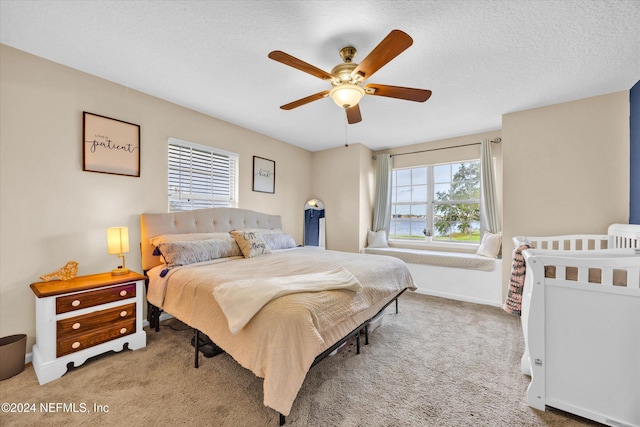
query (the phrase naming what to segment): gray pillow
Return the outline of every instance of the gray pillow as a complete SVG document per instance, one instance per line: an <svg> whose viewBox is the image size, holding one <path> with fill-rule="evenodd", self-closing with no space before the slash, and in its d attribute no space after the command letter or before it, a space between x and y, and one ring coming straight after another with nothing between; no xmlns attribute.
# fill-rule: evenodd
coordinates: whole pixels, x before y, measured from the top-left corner
<svg viewBox="0 0 640 427"><path fill-rule="evenodd" d="M368 247L373 248L385 248L389 247L387 241L386 231L384 230L374 231L368 230L367 239Z"/></svg>
<svg viewBox="0 0 640 427"><path fill-rule="evenodd" d="M296 243L292 236L287 233L273 233L271 234L263 234L263 237L268 247L272 250L276 250L287 249L296 247Z"/></svg>
<svg viewBox="0 0 640 427"><path fill-rule="evenodd" d="M164 242L159 244L158 248L168 267L172 267L186 265L194 263L235 256L242 256L242 253L234 238L229 237L224 239L216 239L189 241Z"/></svg>

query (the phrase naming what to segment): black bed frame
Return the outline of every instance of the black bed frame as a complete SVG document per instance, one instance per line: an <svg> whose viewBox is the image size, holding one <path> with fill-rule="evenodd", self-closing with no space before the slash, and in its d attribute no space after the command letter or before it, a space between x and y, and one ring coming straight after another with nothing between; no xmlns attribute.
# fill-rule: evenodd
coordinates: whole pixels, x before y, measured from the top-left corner
<svg viewBox="0 0 640 427"><path fill-rule="evenodd" d="M360 354L360 334L364 333L366 346L369 342L369 323L375 318L391 304L395 302L395 311L398 315L398 298L407 290L403 288L393 299L388 302L374 315L337 342L316 357L310 367L313 367L341 346L350 339L356 337L356 354ZM151 328L158 332L159 328L161 309L147 302L148 308L147 317ZM200 336L201 332L193 327L195 336L194 341L195 352L194 359L194 367L199 368ZM279 426L283 426L286 422L286 418L283 414L279 413ZM148 287L148 278L146 284Z"/></svg>

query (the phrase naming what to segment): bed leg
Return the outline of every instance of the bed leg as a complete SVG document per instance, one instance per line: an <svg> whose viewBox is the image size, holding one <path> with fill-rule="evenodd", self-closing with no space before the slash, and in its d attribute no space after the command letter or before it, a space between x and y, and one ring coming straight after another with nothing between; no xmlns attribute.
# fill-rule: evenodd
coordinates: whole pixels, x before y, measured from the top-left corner
<svg viewBox="0 0 640 427"><path fill-rule="evenodd" d="M153 310L152 306L148 301L147 303L147 319L149 322L151 327L153 327L153 316L152 318Z"/></svg>
<svg viewBox="0 0 640 427"><path fill-rule="evenodd" d="M365 336L365 345L368 345L369 343L369 326L368 322L365 326L364 330Z"/></svg>
<svg viewBox="0 0 640 427"><path fill-rule="evenodd" d="M151 321L154 329L157 333L158 332L159 326L159 310L157 307L153 306L152 307Z"/></svg>
<svg viewBox="0 0 640 427"><path fill-rule="evenodd" d="M360 332L359 330L356 334L356 354L360 354Z"/></svg>
<svg viewBox="0 0 640 427"><path fill-rule="evenodd" d="M149 321L150 329L150 330L154 329L155 325L154 320L154 306L149 303L147 303L147 320Z"/></svg>
<svg viewBox="0 0 640 427"><path fill-rule="evenodd" d="M279 426L283 426L284 425L286 421L286 417L281 413L279 413Z"/></svg>
<svg viewBox="0 0 640 427"><path fill-rule="evenodd" d="M398 314L399 313L398 308L398 300L396 297L395 302L396 314Z"/></svg>
<svg viewBox="0 0 640 427"><path fill-rule="evenodd" d="M195 333L195 349L194 366L195 368L199 368L199 331L198 329L194 329Z"/></svg>
<svg viewBox="0 0 640 427"><path fill-rule="evenodd" d="M160 319L159 321L160 313L160 308L152 305L152 311L150 325L154 327L155 328L155 332L159 332L159 329L160 325L159 326Z"/></svg>

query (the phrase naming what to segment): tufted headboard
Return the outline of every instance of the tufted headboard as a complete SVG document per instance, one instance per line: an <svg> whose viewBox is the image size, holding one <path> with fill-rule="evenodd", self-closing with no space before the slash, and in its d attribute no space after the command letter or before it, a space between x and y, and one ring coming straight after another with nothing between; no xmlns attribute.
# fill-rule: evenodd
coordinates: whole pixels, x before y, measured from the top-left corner
<svg viewBox="0 0 640 427"><path fill-rule="evenodd" d="M229 232L236 229L253 228L282 229L281 217L277 215L271 215L244 209L234 208L208 208L189 211L155 214L141 214L140 218L141 232L141 243L142 269L146 271L162 263L160 257L153 255L154 247L149 242L149 238L163 234L225 232Z"/></svg>

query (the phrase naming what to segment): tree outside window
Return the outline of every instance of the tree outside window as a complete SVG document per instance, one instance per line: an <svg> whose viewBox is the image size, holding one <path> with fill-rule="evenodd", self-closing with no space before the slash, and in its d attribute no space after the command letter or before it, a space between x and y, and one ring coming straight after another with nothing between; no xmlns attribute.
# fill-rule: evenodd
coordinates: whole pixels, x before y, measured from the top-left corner
<svg viewBox="0 0 640 427"><path fill-rule="evenodd" d="M434 166L435 179L440 181L435 183L436 190L433 210L434 214L434 225L436 238L463 241L480 241L480 175L479 162L469 162Z"/></svg>

